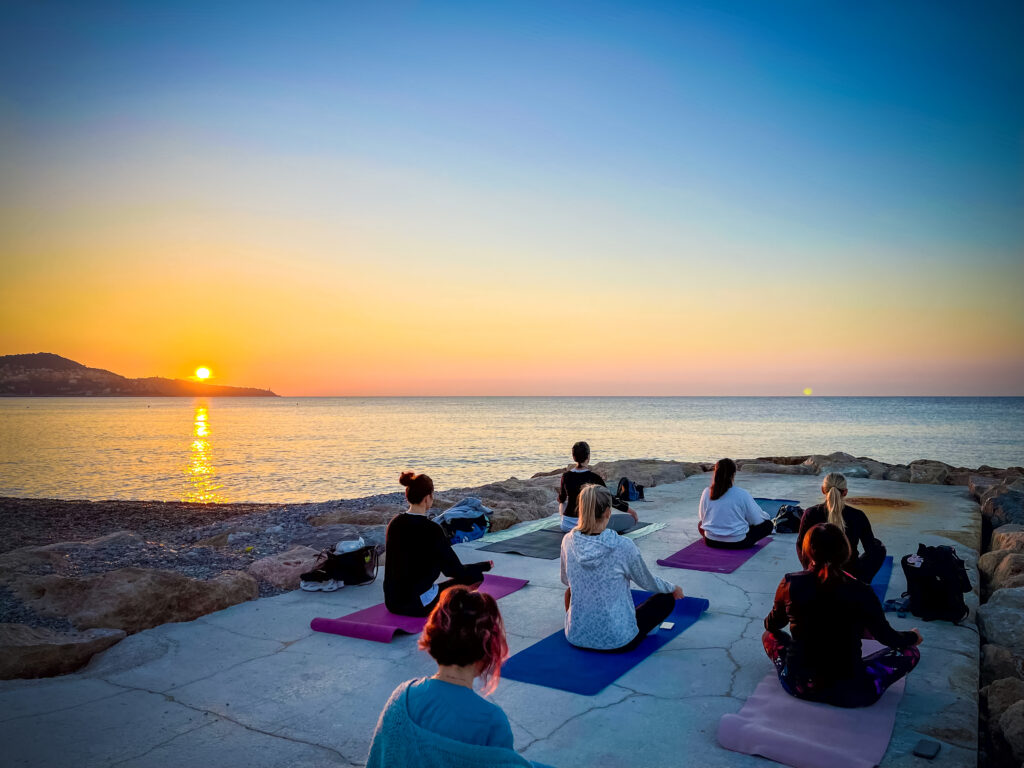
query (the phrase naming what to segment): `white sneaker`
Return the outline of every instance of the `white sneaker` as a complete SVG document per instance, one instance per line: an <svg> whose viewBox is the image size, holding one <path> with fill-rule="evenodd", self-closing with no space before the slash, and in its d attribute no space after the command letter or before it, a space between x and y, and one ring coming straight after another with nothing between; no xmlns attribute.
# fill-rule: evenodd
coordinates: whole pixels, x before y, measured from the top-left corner
<svg viewBox="0 0 1024 768"><path fill-rule="evenodd" d="M316 591L331 592L336 591L344 587L344 582L337 581L331 578L324 578L323 580L309 579L304 579L300 580L300 588L305 591L316 592Z"/></svg>

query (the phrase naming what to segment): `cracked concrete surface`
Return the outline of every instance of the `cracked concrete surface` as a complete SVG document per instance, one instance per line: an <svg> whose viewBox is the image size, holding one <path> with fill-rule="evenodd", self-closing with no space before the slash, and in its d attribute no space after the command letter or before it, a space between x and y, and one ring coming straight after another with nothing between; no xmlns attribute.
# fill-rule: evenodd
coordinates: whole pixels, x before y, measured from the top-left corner
<svg viewBox="0 0 1024 768"><path fill-rule="evenodd" d="M81 673L48 680L0 682L0 728L5 766L220 766L352 766L364 764L372 731L383 703L400 681L433 673L433 664L408 635L386 645L312 632L308 624L315 616L338 616L381 601L381 579L373 585L329 594L296 592L239 605L191 622L166 625L134 635L97 657ZM685 593L710 599L710 610L699 622L597 696L587 697L505 680L492 697L509 714L518 747L528 758L559 766L713 766L764 765L763 760L722 750L714 739L720 715L737 711L771 667L760 646L761 624L781 575L797 568L793 536L781 536L733 574L712 574L662 568L654 564L695 538L696 501L708 479L707 475L647 490L651 503L638 505L642 517L669 526L636 541L653 571L683 586ZM925 637L921 664L910 677L883 767L899 768L920 762L909 753L920 737L938 740L944 746L933 764L946 767L976 765L978 639L972 616L963 626L890 617L896 628L920 627ZM917 543L953 543L968 563L974 581L980 526L977 508L963 488L853 479L850 494L921 502L911 510L868 511L878 535L895 557L916 550ZM500 601L513 654L563 626L563 613L557 562L487 552L496 562L495 573L531 579L530 586ZM737 483L759 496L798 499L804 507L820 500L819 477L739 474ZM897 566L888 593L895 597L905 586ZM470 544L457 547L464 561L480 560Z"/></svg>

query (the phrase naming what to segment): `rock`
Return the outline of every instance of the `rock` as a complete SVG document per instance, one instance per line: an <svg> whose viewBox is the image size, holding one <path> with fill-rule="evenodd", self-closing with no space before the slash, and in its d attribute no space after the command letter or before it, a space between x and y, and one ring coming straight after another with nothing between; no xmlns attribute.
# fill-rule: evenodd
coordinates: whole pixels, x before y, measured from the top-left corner
<svg viewBox="0 0 1024 768"><path fill-rule="evenodd" d="M557 511L557 492L558 478L554 476L529 480L518 480L513 478L500 482L473 488L452 489L435 495L438 510L443 510L468 496L474 496L480 499L481 503L492 509L495 514L502 512L502 520L513 519L517 522L532 520L548 516Z"/></svg>
<svg viewBox="0 0 1024 768"><path fill-rule="evenodd" d="M310 531L294 536L292 543L304 545L310 547L318 552L327 548L333 548L340 540L361 537L367 545L376 546L380 554L384 551L386 527L382 525L368 526L362 525L334 524L333 525L315 526Z"/></svg>
<svg viewBox="0 0 1024 768"><path fill-rule="evenodd" d="M988 601L978 609L977 622L983 639L987 642L1003 646L1016 654L1024 654L1024 587L1002 588L992 593Z"/></svg>
<svg viewBox="0 0 1024 768"><path fill-rule="evenodd" d="M984 493L1001 484L1001 480L993 477L977 475L971 475L968 480L968 487L971 494L976 499L980 500Z"/></svg>
<svg viewBox="0 0 1024 768"><path fill-rule="evenodd" d="M785 465L753 461L746 461L742 463L738 463L738 469L743 472L752 473L780 474L793 475L812 475L817 473L814 467L809 465Z"/></svg>
<svg viewBox="0 0 1024 768"><path fill-rule="evenodd" d="M1024 699L1024 680L1015 677L999 679L982 689L982 695L987 707L987 711L991 722L996 722L1005 711L1014 703Z"/></svg>
<svg viewBox="0 0 1024 768"><path fill-rule="evenodd" d="M245 541L247 539L251 538L254 534L250 531L238 531L229 534L227 537L227 543L232 544Z"/></svg>
<svg viewBox="0 0 1024 768"><path fill-rule="evenodd" d="M1003 550L1001 549L988 552L982 555L978 561L978 569L986 580L991 579L996 570L999 566L1004 558L1013 553L1009 550Z"/></svg>
<svg viewBox="0 0 1024 768"><path fill-rule="evenodd" d="M0 624L0 679L48 677L72 672L83 666L94 655L112 646L127 635L124 631L116 629L90 629L84 632L57 632L53 630L19 624L6 624Z"/></svg>
<svg viewBox="0 0 1024 768"><path fill-rule="evenodd" d="M318 557L318 550L305 546L296 546L284 552L278 553L258 560L252 563L247 570L253 576L258 579L269 583L282 589L295 589L299 587L301 574L313 569Z"/></svg>
<svg viewBox="0 0 1024 768"><path fill-rule="evenodd" d="M1020 586L1019 582L1024 578L1024 553L1011 552L1007 550L999 550L1006 553L994 570L988 584L990 590L997 590L1009 587Z"/></svg>
<svg viewBox="0 0 1024 768"><path fill-rule="evenodd" d="M1007 648L997 645L988 643L981 646L981 685L987 685L999 679L1014 677L1024 680L1024 655L1015 654Z"/></svg>
<svg viewBox="0 0 1024 768"><path fill-rule="evenodd" d="M989 520L991 527L995 529L1007 524L1024 525L1024 491L1016 490L1006 486L1000 486L985 494L984 498L986 499L982 505L982 515Z"/></svg>
<svg viewBox="0 0 1024 768"><path fill-rule="evenodd" d="M25 547L9 551L0 556L0 583L9 583L22 576L40 573L40 566L55 568L70 558L114 549L123 550L127 548L142 548L145 542L142 537L128 531L119 531L89 540L60 542L43 546Z"/></svg>
<svg viewBox="0 0 1024 768"><path fill-rule="evenodd" d="M1012 751L1015 760L1024 762L1024 701L1017 701L1002 714L998 722L998 727L1005 741Z"/></svg>
<svg viewBox="0 0 1024 768"><path fill-rule="evenodd" d="M284 533L285 529L283 524L279 524L266 528L264 532L267 534L280 534Z"/></svg>
<svg viewBox="0 0 1024 768"><path fill-rule="evenodd" d="M911 471L909 467L901 465L897 465L887 469L882 479L898 482L911 482Z"/></svg>
<svg viewBox="0 0 1024 768"><path fill-rule="evenodd" d="M620 478L627 477L635 483L650 487L681 481L692 475L700 474L704 471L700 464L689 462L667 461L646 459L642 460L626 460L610 462L599 462L591 468L603 478L610 489L614 492ZM551 489L557 491L558 484L556 482Z"/></svg>
<svg viewBox="0 0 1024 768"><path fill-rule="evenodd" d="M352 525L385 525L394 517L405 510L408 506L395 504L379 504L364 510L357 511L349 510L342 510L324 513L308 517L307 522L314 526L322 526L343 524Z"/></svg>
<svg viewBox="0 0 1024 768"><path fill-rule="evenodd" d="M168 622L189 621L198 617L258 597L257 581L249 575L238 571L227 571L208 581L192 579L177 572L130 567L80 579L74 579L53 575L19 583L15 590L30 609L43 616L65 616L79 629L111 627L133 633Z"/></svg>
<svg viewBox="0 0 1024 768"><path fill-rule="evenodd" d="M951 478L950 470L953 468L943 463L925 460L911 462L909 467L910 471L910 482L920 484L936 484L941 485L950 484Z"/></svg>
<svg viewBox="0 0 1024 768"><path fill-rule="evenodd" d="M1019 552L1024 552L1024 525L1016 524L1007 524L1000 527L993 532L991 540L991 550L1007 550Z"/></svg>

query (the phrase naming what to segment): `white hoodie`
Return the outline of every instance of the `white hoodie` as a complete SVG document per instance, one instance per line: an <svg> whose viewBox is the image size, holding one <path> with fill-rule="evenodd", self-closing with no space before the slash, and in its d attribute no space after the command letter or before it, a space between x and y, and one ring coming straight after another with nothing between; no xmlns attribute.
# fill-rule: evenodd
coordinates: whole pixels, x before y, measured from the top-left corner
<svg viewBox="0 0 1024 768"><path fill-rule="evenodd" d="M644 590L662 593L672 593L676 586L650 573L633 541L609 529L596 536L583 534L576 529L563 537L561 548L561 581L571 588L571 602L566 618L566 639L577 647L605 650L618 648L630 642L638 632L634 605L629 588L630 579Z"/></svg>

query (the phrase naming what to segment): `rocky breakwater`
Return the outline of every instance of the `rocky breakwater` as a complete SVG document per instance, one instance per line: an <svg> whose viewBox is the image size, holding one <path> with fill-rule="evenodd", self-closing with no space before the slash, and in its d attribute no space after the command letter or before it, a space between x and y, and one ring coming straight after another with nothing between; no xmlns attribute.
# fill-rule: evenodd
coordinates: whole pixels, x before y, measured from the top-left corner
<svg viewBox="0 0 1024 768"><path fill-rule="evenodd" d="M1024 761L1024 477L1000 479L977 476L970 478L970 491L979 501L983 518L983 549L987 550L978 561L983 580L982 605L978 612L978 624L982 642L981 681L981 763L997 767L1020 766Z"/></svg>

